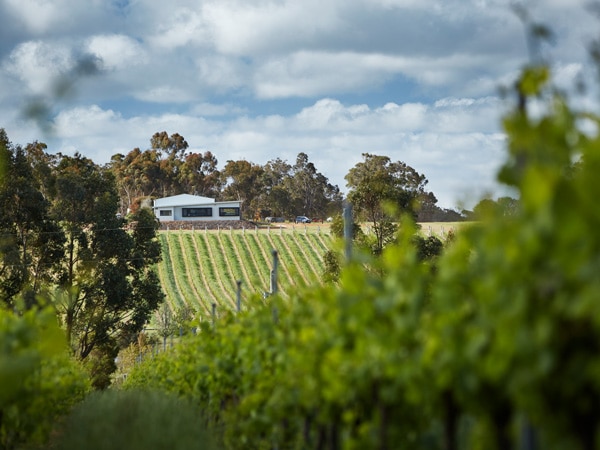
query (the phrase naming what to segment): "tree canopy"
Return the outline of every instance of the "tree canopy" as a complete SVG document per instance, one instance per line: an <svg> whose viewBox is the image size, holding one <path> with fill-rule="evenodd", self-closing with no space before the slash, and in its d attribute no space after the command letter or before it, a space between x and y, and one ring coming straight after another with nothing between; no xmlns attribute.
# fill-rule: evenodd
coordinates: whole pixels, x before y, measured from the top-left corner
<svg viewBox="0 0 600 450"><path fill-rule="evenodd" d="M0 130L0 157L12 176L0 178L0 300L6 305L13 306L17 298L24 297L29 306L46 298L54 305L64 326L73 354L84 361L94 354L101 359L113 360L119 345L140 331L163 299L162 291L152 267L162 256L156 236L158 223L151 210L143 208L124 218L118 214L119 197L113 173L78 153L73 156L45 154L45 146L35 143L24 148L10 144L4 130Z"/></svg>
<svg viewBox="0 0 600 450"><path fill-rule="evenodd" d="M425 200L433 205L437 201L434 195L424 190L428 182L424 175L420 174L413 168L402 161L392 162L389 157L364 153L363 157L364 161L358 163L346 174L347 185L350 189L348 199L360 219L371 223L375 237L373 252L378 253L394 238L397 227L396 222L400 214L409 214L415 217L421 203Z"/></svg>
<svg viewBox="0 0 600 450"><path fill-rule="evenodd" d="M242 202L242 217L253 220L273 216L291 217L299 215L322 218L333 214L341 208L342 195L338 187L334 185L318 170L305 153L299 153L293 165L277 157L263 165L245 160L228 160L222 170L218 170L218 159L211 151L189 152L187 140L177 133L171 135L163 131L154 134L150 140L150 148L143 151L136 147L126 155L118 154L113 155L107 167L115 176L120 199L120 213L125 214L138 208L142 199L162 197L185 193L213 198L220 201L237 200Z"/></svg>
<svg viewBox="0 0 600 450"><path fill-rule="evenodd" d="M18 146L13 146L9 141L4 130L0 130L0 156L4 167L12 176L0 178L0 278L0 294L4 303L13 304L17 295L24 295L29 304L35 302L35 297L47 283L55 281L58 268L64 254L64 232L50 216L50 203L41 192L39 184L28 161L26 150Z"/></svg>

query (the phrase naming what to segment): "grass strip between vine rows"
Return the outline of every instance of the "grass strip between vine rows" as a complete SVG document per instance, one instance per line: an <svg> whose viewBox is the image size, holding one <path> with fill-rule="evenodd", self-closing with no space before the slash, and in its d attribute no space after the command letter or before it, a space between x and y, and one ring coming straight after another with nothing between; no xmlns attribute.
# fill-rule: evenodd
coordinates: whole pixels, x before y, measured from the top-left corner
<svg viewBox="0 0 600 450"><path fill-rule="evenodd" d="M189 270L193 272L196 276L191 275L190 280L194 287L194 289L197 293L197 300L196 305L205 313L211 314L211 304L204 299L212 298L212 293L208 284L205 279L201 262L204 255L199 254L195 241L193 233L186 233L183 235L188 255L188 265L192 267Z"/></svg>
<svg viewBox="0 0 600 450"><path fill-rule="evenodd" d="M321 253L322 255L326 252L331 249L332 244L334 240L334 237L329 233L317 233L316 235L317 239L315 241L320 247Z"/></svg>
<svg viewBox="0 0 600 450"><path fill-rule="evenodd" d="M270 272L272 269L272 256L271 252L272 248L267 251L262 246L257 233L254 233L245 235L245 240L250 248L258 263L262 263L265 268L265 277L264 292L268 292L270 289Z"/></svg>
<svg viewBox="0 0 600 450"><path fill-rule="evenodd" d="M283 259L287 259L289 272L294 279L295 280L301 280L300 284L305 285L313 279L311 267L306 260L304 255L297 247L295 243L295 236L291 234L289 235L279 235L271 237L275 245L279 245L283 250ZM295 277L294 274L298 274Z"/></svg>
<svg viewBox="0 0 600 450"><path fill-rule="evenodd" d="M242 291L253 284L247 269L247 268L251 263L244 259L243 259L238 250L236 243L235 237L239 233L228 233L230 234L221 237L221 244L225 250L232 265L236 267L236 270L240 273L236 280L241 282L240 288ZM237 283L236 288L237 290Z"/></svg>
<svg viewBox="0 0 600 450"><path fill-rule="evenodd" d="M181 291L176 279L175 274L173 261L171 253L171 245L170 245L168 232L159 233L163 251L163 260L165 267L166 280L162 281L163 290L169 299L168 303L172 309L179 306L185 303L181 297ZM164 289L165 284L171 287L167 289Z"/></svg>
<svg viewBox="0 0 600 450"><path fill-rule="evenodd" d="M215 235L215 248L216 250L222 258L226 266L226 271L224 273L229 275L221 278L222 286L229 292L231 292L231 300L235 309L236 305L235 300L236 296L237 282L242 276L242 270L236 257L230 245L229 247L224 246L224 241L230 239L231 232L227 233L222 233L220 232Z"/></svg>
<svg viewBox="0 0 600 450"><path fill-rule="evenodd" d="M323 257L326 250L322 250L319 239L316 234L311 235L297 236L297 241L299 246L304 252L307 258L315 268L318 275L322 274L323 266Z"/></svg>
<svg viewBox="0 0 600 450"><path fill-rule="evenodd" d="M218 275L215 268L212 263L212 255L208 246L206 237L206 233L199 233L194 235L194 240L198 247L198 254L204 255L204 262L202 265L203 269L203 278L212 296L207 301L209 302L208 307L212 309L212 303L219 304L221 293L217 279Z"/></svg>
<svg viewBox="0 0 600 450"><path fill-rule="evenodd" d="M173 236L174 246L181 262L181 265L177 267L176 275L180 281L180 286L183 286L184 292L184 296L186 300L186 305L193 306L197 304L199 300L199 294L195 288L194 278L192 275L190 270L191 264L190 265L191 256L187 247L184 241L183 236L188 233L185 231L178 231Z"/></svg>
<svg viewBox="0 0 600 450"><path fill-rule="evenodd" d="M312 261L319 261L318 256L309 257L305 248L309 247L308 242L308 236L304 234L295 234L287 236L282 236L283 239L289 247L296 255L300 255L303 263L303 269L306 270L306 277L308 281L313 282L313 281L318 282L320 275L320 269ZM298 257L294 259L298 262ZM305 242L300 243L303 239Z"/></svg>
<svg viewBox="0 0 600 450"><path fill-rule="evenodd" d="M249 286L261 285L262 287L267 281L267 272L260 267L253 252L249 250L247 243L243 235L237 233L232 236L232 243L237 254L244 267L247 274L247 281ZM251 269L247 269L250 265Z"/></svg>
<svg viewBox="0 0 600 450"><path fill-rule="evenodd" d="M232 284L236 281L231 279L232 275L227 263L218 243L218 236L214 233L207 233L203 236L205 237L210 254L210 261L214 268L214 272L220 275L216 277L215 282L219 285L221 292L221 298L217 301L217 305L222 307L235 308L235 303L234 299L235 295L235 291L227 289L226 285L223 281L223 278L228 278Z"/></svg>
<svg viewBox="0 0 600 450"><path fill-rule="evenodd" d="M279 257L279 266L278 281L281 286L283 292L285 292L285 286L297 286L297 279L290 269L294 267L293 261L290 254L289 248L283 243L278 246L273 238L273 234L269 233L259 236L268 245L277 250ZM278 241L283 242L279 238Z"/></svg>

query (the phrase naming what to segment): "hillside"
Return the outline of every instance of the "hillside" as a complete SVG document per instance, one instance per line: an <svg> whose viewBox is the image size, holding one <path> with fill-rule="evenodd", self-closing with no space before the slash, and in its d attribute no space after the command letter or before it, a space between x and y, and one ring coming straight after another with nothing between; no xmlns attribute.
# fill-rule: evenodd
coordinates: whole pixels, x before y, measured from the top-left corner
<svg viewBox="0 0 600 450"><path fill-rule="evenodd" d="M319 280L323 270L323 256L333 241L326 226L314 224L309 226L299 225L268 229L183 230L160 231L159 237L163 250L163 260L158 266L158 274L169 304L173 310L187 304L203 315L210 314L213 302L220 308L235 309L237 281L241 280L241 292L242 304L255 294L261 294L270 290L270 275L273 265L272 250L277 250L279 259L278 282L279 292L285 297L291 288Z"/></svg>

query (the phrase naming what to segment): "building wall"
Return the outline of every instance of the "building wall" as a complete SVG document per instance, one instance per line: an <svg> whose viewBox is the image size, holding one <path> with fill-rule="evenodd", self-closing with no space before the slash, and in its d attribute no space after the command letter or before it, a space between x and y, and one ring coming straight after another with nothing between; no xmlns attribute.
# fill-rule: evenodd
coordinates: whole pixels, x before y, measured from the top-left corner
<svg viewBox="0 0 600 450"><path fill-rule="evenodd" d="M215 202L215 203L191 205L164 206L154 207L155 216L162 222L169 221L201 221L228 220L237 221L241 220L240 211L240 202Z"/></svg>

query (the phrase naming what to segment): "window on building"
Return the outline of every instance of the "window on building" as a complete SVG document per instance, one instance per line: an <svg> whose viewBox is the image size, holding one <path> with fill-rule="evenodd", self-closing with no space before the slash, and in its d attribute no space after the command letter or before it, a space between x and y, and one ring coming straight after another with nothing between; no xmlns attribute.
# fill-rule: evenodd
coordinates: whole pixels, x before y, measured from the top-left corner
<svg viewBox="0 0 600 450"><path fill-rule="evenodd" d="M172 216L172 210L159 210L159 215L162 216Z"/></svg>
<svg viewBox="0 0 600 450"><path fill-rule="evenodd" d="M220 217L224 217L239 216L240 214L240 208L238 207L220 207L219 210L219 215Z"/></svg>
<svg viewBox="0 0 600 450"><path fill-rule="evenodd" d="M212 207L200 207L198 208L182 208L182 217L212 217Z"/></svg>

